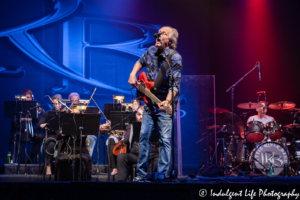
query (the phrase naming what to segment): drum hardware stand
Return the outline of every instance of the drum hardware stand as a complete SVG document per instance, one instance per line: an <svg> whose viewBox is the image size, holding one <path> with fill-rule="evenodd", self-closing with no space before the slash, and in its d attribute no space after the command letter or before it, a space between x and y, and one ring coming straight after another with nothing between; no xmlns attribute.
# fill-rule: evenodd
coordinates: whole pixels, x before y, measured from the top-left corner
<svg viewBox="0 0 300 200"><path fill-rule="evenodd" d="M250 73L256 68L260 68L260 63L261 62L257 61L254 67L241 78L235 83L226 90L226 92L229 92L231 89L231 98L232 114L232 132L234 143L235 141L235 137L234 139L235 131L234 114L234 90L237 85ZM226 159L226 156L225 157Z"/></svg>
<svg viewBox="0 0 300 200"><path fill-rule="evenodd" d="M217 147L219 143L219 142L218 140L216 147L216 149L215 149L213 154L210 160L210 162L208 161L204 161L206 160L202 161L202 162L198 168L193 174L189 175L191 178L195 178L198 172L199 172L199 174L207 167L209 167L206 165L211 165L216 151L217 151ZM204 132L204 138L201 139L194 143L196 144L202 141L207 138L206 132ZM224 125L217 133L221 132L225 128L228 126ZM204 157L206 157L206 149L203 150L204 154ZM204 121L206 122L206 120L211 118L206 118L203 120L200 121ZM204 122L204 126L206 126L206 123L205 123Z"/></svg>
<svg viewBox="0 0 300 200"><path fill-rule="evenodd" d="M251 113L251 111L246 111L248 112L241 113L243 114L239 116L243 116L244 120L244 134L243 132L244 138L244 143L243 141L244 147L244 158L246 161L246 155L247 157L246 150L246 146L247 148L246 144L246 140L247 142L246 137L247 126L247 122L246 115L247 117L248 113Z"/></svg>

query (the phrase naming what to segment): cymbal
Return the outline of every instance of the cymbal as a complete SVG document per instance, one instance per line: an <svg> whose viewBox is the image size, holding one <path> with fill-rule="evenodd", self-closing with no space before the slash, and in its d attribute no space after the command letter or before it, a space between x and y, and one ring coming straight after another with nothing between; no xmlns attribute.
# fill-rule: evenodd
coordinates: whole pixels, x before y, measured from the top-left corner
<svg viewBox="0 0 300 200"><path fill-rule="evenodd" d="M263 105L259 103L250 102L248 103L241 103L236 106L242 109L254 109L258 108L263 107Z"/></svg>
<svg viewBox="0 0 300 200"><path fill-rule="evenodd" d="M229 112L228 110L221 108L207 108L206 111L209 112L218 114L222 113Z"/></svg>
<svg viewBox="0 0 300 200"><path fill-rule="evenodd" d="M229 125L230 123L230 126L229 126L226 128L228 133L232 133L232 126L231 128L232 118L232 114L234 117L235 131L236 134L240 134L244 129L244 124L241 118L235 114L234 115L231 113L233 112L226 112L218 115L216 119L218 125L221 127L224 125Z"/></svg>
<svg viewBox="0 0 300 200"><path fill-rule="evenodd" d="M292 102L284 101L279 101L281 102L276 102L271 104L268 106L270 109L281 110L285 110L290 109L296 106L296 104Z"/></svg>
<svg viewBox="0 0 300 200"><path fill-rule="evenodd" d="M206 126L206 129L214 129L216 126L216 129L220 129L221 127L218 125L213 125L211 126Z"/></svg>
<svg viewBox="0 0 300 200"><path fill-rule="evenodd" d="M300 124L289 124L282 127L286 128L300 128Z"/></svg>

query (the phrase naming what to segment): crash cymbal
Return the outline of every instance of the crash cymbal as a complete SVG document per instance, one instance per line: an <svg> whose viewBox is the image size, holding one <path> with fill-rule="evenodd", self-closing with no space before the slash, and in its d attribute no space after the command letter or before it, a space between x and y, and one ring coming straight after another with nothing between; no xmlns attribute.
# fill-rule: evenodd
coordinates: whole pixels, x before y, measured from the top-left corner
<svg viewBox="0 0 300 200"><path fill-rule="evenodd" d="M218 125L221 127L224 125L228 125L227 126L224 130L225 131L228 133L232 133L232 125L231 127L232 120L232 116L233 114L230 112L226 112L218 115L216 119ZM235 132L236 134L240 134L243 130L244 128L244 124L241 118L235 114L234 115Z"/></svg>
<svg viewBox="0 0 300 200"><path fill-rule="evenodd" d="M281 110L285 110L290 109L296 106L296 104L292 102L284 101L279 101L281 102L276 102L271 104L268 106L270 109Z"/></svg>
<svg viewBox="0 0 300 200"><path fill-rule="evenodd" d="M207 108L206 111L209 112L218 114L222 113L229 112L228 110L221 108Z"/></svg>
<svg viewBox="0 0 300 200"><path fill-rule="evenodd" d="M250 102L248 103L241 103L236 106L242 109L254 109L258 108L263 107L263 105L259 103Z"/></svg>
<svg viewBox="0 0 300 200"><path fill-rule="evenodd" d="M221 127L218 125L213 125L211 126L206 126L206 129L214 129L216 126L216 129L220 129Z"/></svg>
<svg viewBox="0 0 300 200"><path fill-rule="evenodd" d="M289 124L282 127L286 128L300 128L300 124Z"/></svg>

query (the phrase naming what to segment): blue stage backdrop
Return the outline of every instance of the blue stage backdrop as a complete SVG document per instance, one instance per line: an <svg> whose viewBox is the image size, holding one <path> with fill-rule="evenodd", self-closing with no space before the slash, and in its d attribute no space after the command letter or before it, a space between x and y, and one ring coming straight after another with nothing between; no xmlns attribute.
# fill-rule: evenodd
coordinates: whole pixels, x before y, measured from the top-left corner
<svg viewBox="0 0 300 200"><path fill-rule="evenodd" d="M104 110L104 103L113 103L112 95L120 94L125 95L125 101L129 102L135 95L135 90L131 91L127 81L132 68L136 61L155 41L153 36L162 26L169 25L178 29L179 37L178 50L183 58L183 74L199 74L208 68L201 66L208 65L207 48L207 19L200 17L207 14L207 3L201 3L200 11L187 2L182 4L172 1L145 1L130 0L126 1L78 0L43 0L39 1L33 0L16 0L11 2L9 1L1 2L0 47L0 78L1 129L0 162L5 162L7 153L9 149L10 129L10 119L4 118L4 100L14 100L14 95L27 88L32 90L35 98L40 104L49 103L49 99L44 97L46 95L61 94L65 100L72 91L80 94L81 99L88 99L97 85L97 90L94 97L99 106ZM185 29L187 21L203 25L203 29L196 28L191 32ZM196 129L189 134L192 141L199 139L200 130ZM196 158L188 152L184 157L186 163L192 163ZM180 126L184 127L189 126L189 118L195 115L182 115L185 120ZM174 11L173 15L165 14L161 15L157 13L164 13L164 6L170 6L170 10ZM190 90L189 95L180 98L184 100L193 98L193 87L184 89ZM184 109L193 109L193 105L184 103L182 107L182 113L186 113ZM180 12L180 5L184 6L189 5L185 11L185 19ZM52 106L45 106L44 110L49 110ZM94 161L98 152L94 149ZM100 156L104 155L100 146ZM196 38L191 42L190 37ZM102 163L102 156L99 161ZM94 106L93 102L89 105Z"/></svg>

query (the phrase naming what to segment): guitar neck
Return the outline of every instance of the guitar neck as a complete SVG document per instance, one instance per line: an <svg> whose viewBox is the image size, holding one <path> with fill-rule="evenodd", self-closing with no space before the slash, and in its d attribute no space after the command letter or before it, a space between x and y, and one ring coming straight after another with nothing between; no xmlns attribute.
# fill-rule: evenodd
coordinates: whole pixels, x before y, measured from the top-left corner
<svg viewBox="0 0 300 200"><path fill-rule="evenodd" d="M156 103L161 103L161 101L148 89L147 89L145 85L140 85L139 91L141 92L152 100Z"/></svg>

